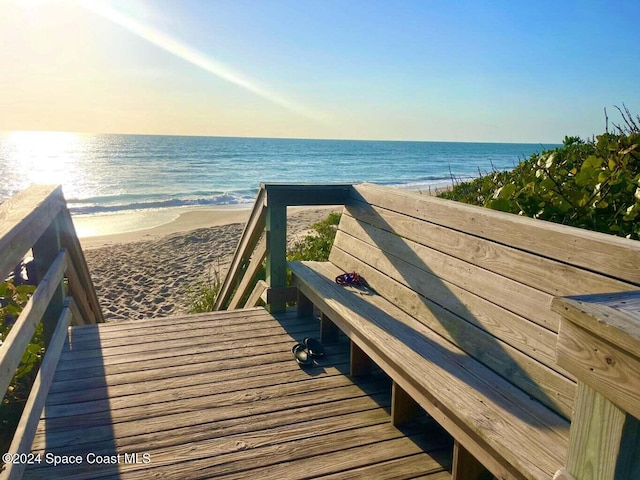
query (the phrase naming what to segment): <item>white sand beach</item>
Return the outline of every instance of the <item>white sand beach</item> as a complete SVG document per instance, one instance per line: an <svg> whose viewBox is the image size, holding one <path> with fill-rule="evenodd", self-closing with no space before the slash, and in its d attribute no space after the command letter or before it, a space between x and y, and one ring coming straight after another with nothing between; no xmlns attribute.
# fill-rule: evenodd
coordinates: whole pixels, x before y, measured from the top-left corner
<svg viewBox="0 0 640 480"><path fill-rule="evenodd" d="M213 209L199 208L115 215L101 215L73 218L75 223L106 320L137 319L187 313L190 293L217 270L223 276L226 272L251 210L235 208ZM291 208L288 215L288 237L290 242L309 229L312 224L326 217L335 207L313 207L309 208Z"/></svg>

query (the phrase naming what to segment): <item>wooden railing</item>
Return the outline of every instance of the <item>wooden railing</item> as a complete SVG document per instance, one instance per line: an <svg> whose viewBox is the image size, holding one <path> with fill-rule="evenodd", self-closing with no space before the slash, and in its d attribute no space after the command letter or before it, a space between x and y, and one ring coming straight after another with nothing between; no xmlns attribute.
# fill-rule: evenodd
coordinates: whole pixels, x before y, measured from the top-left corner
<svg viewBox="0 0 640 480"><path fill-rule="evenodd" d="M557 346L557 363L578 378L578 387L571 429L567 465L555 475L556 480L589 480L640 479L640 291L626 292L554 299L551 308L562 315Z"/></svg>
<svg viewBox="0 0 640 480"><path fill-rule="evenodd" d="M260 300L264 301L270 312L284 311L287 300L292 299L295 292L286 285L287 279L286 270L287 206L298 206L343 205L351 188L351 184L261 184L252 212L243 232L230 267L217 298L214 308L216 310L253 307ZM254 282L264 262L267 275L265 281Z"/></svg>
<svg viewBox="0 0 640 480"><path fill-rule="evenodd" d="M35 267L35 282L37 287L0 347L0 391L5 395L23 355L39 324L43 323L43 336L46 351L8 453L17 454L29 452L56 366L71 324L78 325L100 323L104 321L98 300L88 268L60 187L52 186L32 186L0 205L0 280L5 279L31 250ZM2 478L20 478L22 469L19 463L14 464L8 463L2 473Z"/></svg>

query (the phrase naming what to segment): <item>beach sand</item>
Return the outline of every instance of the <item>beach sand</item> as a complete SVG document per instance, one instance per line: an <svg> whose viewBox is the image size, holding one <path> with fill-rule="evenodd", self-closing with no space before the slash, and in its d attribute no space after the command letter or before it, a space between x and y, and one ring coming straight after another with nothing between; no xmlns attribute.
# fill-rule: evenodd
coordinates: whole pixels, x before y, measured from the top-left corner
<svg viewBox="0 0 640 480"><path fill-rule="evenodd" d="M229 208L216 210L208 209L182 210L178 212L162 212L154 218L145 218L143 225L155 225L150 228L132 230L113 234L115 228L142 224L134 219L111 216L74 219L104 314L107 321L156 317L187 313L189 304L189 294L218 271L222 278L227 271L241 234L250 213L248 209ZM325 218L335 207L289 208L288 219L288 240L290 244L306 232L312 224ZM82 236L84 232L96 232L105 231L112 234L94 236Z"/></svg>

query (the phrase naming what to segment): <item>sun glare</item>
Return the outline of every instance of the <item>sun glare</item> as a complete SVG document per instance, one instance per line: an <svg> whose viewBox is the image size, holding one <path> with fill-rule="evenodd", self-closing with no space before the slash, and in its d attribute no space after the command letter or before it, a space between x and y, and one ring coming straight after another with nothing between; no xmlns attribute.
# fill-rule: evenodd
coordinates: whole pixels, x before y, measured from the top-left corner
<svg viewBox="0 0 640 480"><path fill-rule="evenodd" d="M125 29L152 44L213 75L248 91L271 102L298 114L317 121L321 120L318 115L304 106L290 100L270 90L256 81L248 78L229 66L225 65L181 42L165 33L122 13L118 10L102 1L90 0L78 0L78 4L90 11Z"/></svg>
<svg viewBox="0 0 640 480"><path fill-rule="evenodd" d="M82 136L72 133L60 132L17 131L8 134L5 143L5 159L19 172L22 182L43 184L62 183L68 180L68 167L76 161L78 149L82 147Z"/></svg>

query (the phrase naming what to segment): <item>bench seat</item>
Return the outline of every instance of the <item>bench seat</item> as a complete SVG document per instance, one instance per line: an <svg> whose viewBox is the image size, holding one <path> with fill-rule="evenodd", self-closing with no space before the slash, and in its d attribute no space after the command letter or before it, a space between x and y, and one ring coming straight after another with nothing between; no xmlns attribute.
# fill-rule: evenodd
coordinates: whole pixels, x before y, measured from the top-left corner
<svg viewBox="0 0 640 480"><path fill-rule="evenodd" d="M293 275L294 283L302 294L314 304L368 356L390 376L392 380L444 427L474 456L480 459L499 478L551 479L556 471L563 466L567 453L569 421L537 401L478 361L372 290L337 285L334 278L344 271L329 262L290 262L289 267Z"/></svg>
<svg viewBox="0 0 640 480"><path fill-rule="evenodd" d="M417 402L454 437L453 480L487 479L489 472L498 478L551 479L567 460L569 430L577 392L576 378L557 363L556 351L561 316L550 308L553 297L637 290L640 285L640 249L634 241L404 191L363 183L350 189L328 261L289 264L300 295L298 309L307 313L314 304L322 313L321 335L340 329L352 339L352 374L364 371L372 359L394 380L392 422L408 419ZM336 275L356 270L370 286L370 290L336 285Z"/></svg>

